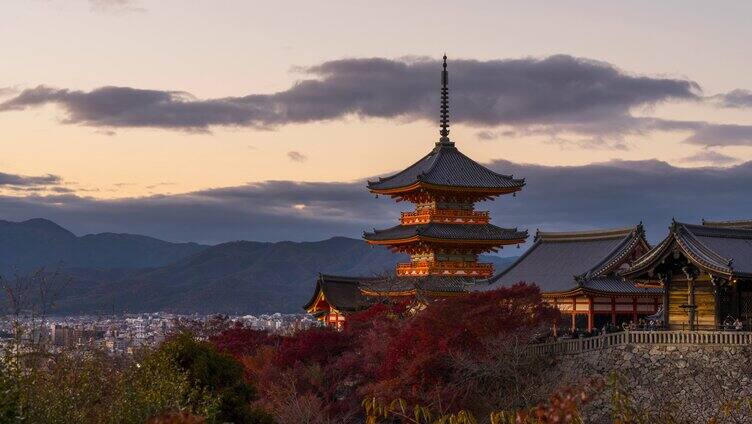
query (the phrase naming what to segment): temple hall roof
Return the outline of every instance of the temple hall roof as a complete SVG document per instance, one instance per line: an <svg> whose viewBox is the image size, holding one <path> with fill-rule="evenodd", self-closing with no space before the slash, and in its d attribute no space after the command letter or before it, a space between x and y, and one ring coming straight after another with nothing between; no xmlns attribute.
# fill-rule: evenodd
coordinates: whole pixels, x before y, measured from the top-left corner
<svg viewBox="0 0 752 424"><path fill-rule="evenodd" d="M664 240L634 263L630 268L624 271L623 275L631 277L637 277L653 268L664 258L675 249L683 253L689 261L709 273L723 275L730 278L735 277L752 277L752 229L737 228L727 224L723 225L708 225L707 221L702 225L688 224L674 221L671 226L669 234Z"/></svg>
<svg viewBox="0 0 752 424"><path fill-rule="evenodd" d="M460 152L451 142L438 142L432 151L415 163L401 172L374 182L368 181L368 188L373 191L379 191L410 187L419 183L451 187L485 189L503 192L512 192L520 190L525 184L524 179L515 179L510 175L503 175L495 172L481 165Z"/></svg>
<svg viewBox="0 0 752 424"><path fill-rule="evenodd" d="M337 276L320 274L317 280L316 287L313 295L311 299L303 308L307 310L315 304L320 294L322 293L328 304L340 311L346 311L348 312L360 310L369 306L368 299L362 295L359 285L363 282L376 279L365 277L357 277Z"/></svg>
<svg viewBox="0 0 752 424"><path fill-rule="evenodd" d="M412 296L423 294L429 297L433 294L461 293L468 292L469 287L481 280L472 277L450 276L443 276L399 277L395 276L381 277L357 277L320 274L318 278L313 296L303 308L308 311L315 305L321 293L330 306L340 311L347 312L352 312L365 309L384 298L402 294Z"/></svg>
<svg viewBox="0 0 752 424"><path fill-rule="evenodd" d="M702 226L725 228L750 229L752 229L752 220L737 220L717 221L713 221L702 219Z"/></svg>
<svg viewBox="0 0 752 424"><path fill-rule="evenodd" d="M619 292L630 292L635 289L633 285L620 279L602 279L613 275L616 267L623 263L638 245L647 248L642 225L620 229L571 232L538 232L533 245L506 270L489 279L492 284L475 286L475 290L490 290L519 282L536 283L543 292L565 292L580 288L591 288L597 291L608 289Z"/></svg>
<svg viewBox="0 0 752 424"><path fill-rule="evenodd" d="M453 224L430 223L417 225L399 225L383 230L376 230L370 233L364 231L364 239L373 242L393 240L407 240L416 237L431 238L447 240L458 240L499 241L507 241L524 240L528 236L527 231L519 231L515 228L503 228L490 224Z"/></svg>

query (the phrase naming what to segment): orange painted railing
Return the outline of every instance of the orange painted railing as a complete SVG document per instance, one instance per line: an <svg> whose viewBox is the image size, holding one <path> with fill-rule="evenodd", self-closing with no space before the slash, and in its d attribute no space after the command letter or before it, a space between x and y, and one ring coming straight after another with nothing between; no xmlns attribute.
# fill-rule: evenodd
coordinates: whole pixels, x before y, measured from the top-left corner
<svg viewBox="0 0 752 424"><path fill-rule="evenodd" d="M436 262L420 261L422 262L404 263L397 264L396 270L397 276L445 275L449 275L468 276L466 275L488 277L493 275L494 269L493 264L488 263L466 262L458 261Z"/></svg>
<svg viewBox="0 0 752 424"><path fill-rule="evenodd" d="M437 209L428 209L426 210L407 212L402 212L401 217L401 223L404 225L422 224L431 222L446 223L458 223L483 224L489 222L489 212L485 211L471 211L459 210Z"/></svg>

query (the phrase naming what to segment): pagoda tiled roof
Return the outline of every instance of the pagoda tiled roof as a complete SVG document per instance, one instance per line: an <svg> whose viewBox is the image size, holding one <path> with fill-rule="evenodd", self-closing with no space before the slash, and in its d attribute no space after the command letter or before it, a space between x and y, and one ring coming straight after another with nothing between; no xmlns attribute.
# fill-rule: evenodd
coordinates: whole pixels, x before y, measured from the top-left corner
<svg viewBox="0 0 752 424"><path fill-rule="evenodd" d="M511 265L505 270L488 280L490 284L476 286L475 290L489 290L522 282L537 284L544 293L566 292L580 288L589 288L595 291L609 290L615 292L625 292L640 291L631 283L617 277L613 278L617 266L623 262L638 245L647 246L642 225L618 229L569 232L538 232L533 245Z"/></svg>
<svg viewBox="0 0 752 424"><path fill-rule="evenodd" d="M517 228L503 228L490 224L457 224L427 223L429 224L411 225L398 225L387 229L364 233L364 238L369 241L380 241L409 239L417 236L422 237L449 240L507 241L508 240L522 240L526 239L528 235L527 231L518 231Z"/></svg>
<svg viewBox="0 0 752 424"><path fill-rule="evenodd" d="M516 179L509 175L503 175L495 172L474 161L459 151L452 142L439 142L432 151L411 166L400 172L373 182L368 181L368 188L373 191L389 190L412 186L418 183L424 183L441 186L475 189L484 189L502 191L517 191L525 185L524 179Z"/></svg>
<svg viewBox="0 0 752 424"><path fill-rule="evenodd" d="M311 299L303 308L307 310L311 308L317 300L319 293L323 292L328 304L339 311L348 312L363 310L385 298L403 293L409 295L424 294L428 296L435 295L461 293L468 292L471 286L481 280L472 277L454 276L442 276L434 275L415 277L403 277L395 276L373 277L340 276L321 274L317 280L316 288Z"/></svg>
<svg viewBox="0 0 752 424"><path fill-rule="evenodd" d="M672 225L668 236L660 243L639 259L628 269L623 272L625 276L636 277L654 267L673 250L678 250L685 255L690 262L709 273L730 278L737 277L752 278L752 229L734 227L729 225L710 225L706 222L702 225L688 224L674 221Z"/></svg>

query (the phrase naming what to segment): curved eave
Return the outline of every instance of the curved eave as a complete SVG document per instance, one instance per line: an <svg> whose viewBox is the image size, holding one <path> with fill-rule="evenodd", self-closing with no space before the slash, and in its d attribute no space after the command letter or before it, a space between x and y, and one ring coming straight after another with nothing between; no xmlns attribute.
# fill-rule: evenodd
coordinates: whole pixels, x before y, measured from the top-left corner
<svg viewBox="0 0 752 424"><path fill-rule="evenodd" d="M422 189L441 191L452 191L471 192L475 194L497 195L501 195L513 193L520 191L525 185L524 180L520 180L521 182L518 186L505 188L503 187L470 187L434 184L422 182L416 182L412 184L400 187L384 189L375 188L370 185L368 187L369 191L375 194L392 195L397 195L404 194Z"/></svg>
<svg viewBox="0 0 752 424"><path fill-rule="evenodd" d="M652 264L661 259L667 254L674 238L670 235L640 258L629 268L619 273L620 276L634 279L636 275L639 275L648 271L652 266Z"/></svg>
<svg viewBox="0 0 752 424"><path fill-rule="evenodd" d="M639 291L639 287L635 287L637 291L631 292L614 292L594 289L578 286L566 291L548 292L543 292L542 297L550 297L569 296L581 294L589 294L609 296L623 296L654 297L662 295L661 293L651 293L643 291Z"/></svg>
<svg viewBox="0 0 752 424"><path fill-rule="evenodd" d="M605 275L613 271L623 260L629 256L635 248L641 245L649 251L650 247L642 232L635 228L631 234L621 243L610 252L597 264L582 276L598 277Z"/></svg>
<svg viewBox="0 0 752 424"><path fill-rule="evenodd" d="M463 295L465 295L469 292L465 291L460 291L458 290L454 291L450 291L428 290L420 289L419 291L421 295L436 297L449 297Z"/></svg>
<svg viewBox="0 0 752 424"><path fill-rule="evenodd" d="M322 289L321 281L321 276L318 276L316 286L313 294L311 298L303 307L306 312L311 313L314 307L324 296Z"/></svg>
<svg viewBox="0 0 752 424"><path fill-rule="evenodd" d="M727 261L708 248L693 236L689 230L677 223L672 227L671 232L664 240L640 259L630 268L620 273L621 276L633 279L645 280L646 279L637 277L647 272L672 251L672 247L677 247L682 254L686 257L688 261L704 271L713 274L719 274L725 277L730 278L737 276L747 276L736 272L729 266L722 266L704 259L700 254L715 256L720 261ZM651 276L648 280L654 280Z"/></svg>
<svg viewBox="0 0 752 424"><path fill-rule="evenodd" d="M728 262L728 259L721 257L704 245L698 240L686 229L682 229L684 237L676 237L677 244L688 259L695 265L709 273L721 274L729 278L734 275L734 270L729 266L720 266L704 259L698 254L703 254L715 256L722 261Z"/></svg>
<svg viewBox="0 0 752 424"><path fill-rule="evenodd" d="M469 244L482 245L502 245L521 244L525 242L526 237L514 239L494 240L453 239L449 238L439 238L416 235L408 238L383 240L371 240L366 238L367 243L375 245L397 245L414 243L420 241L448 243Z"/></svg>
<svg viewBox="0 0 752 424"><path fill-rule="evenodd" d="M415 289L402 290L392 291L380 291L362 288L361 287L361 292L364 296L377 297L400 297L413 296L417 293Z"/></svg>

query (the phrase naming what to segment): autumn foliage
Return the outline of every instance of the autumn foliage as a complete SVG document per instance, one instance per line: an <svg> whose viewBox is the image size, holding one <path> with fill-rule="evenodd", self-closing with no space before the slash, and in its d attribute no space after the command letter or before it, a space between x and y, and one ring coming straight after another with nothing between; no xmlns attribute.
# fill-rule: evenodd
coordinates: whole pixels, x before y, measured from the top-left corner
<svg viewBox="0 0 752 424"><path fill-rule="evenodd" d="M211 342L220 349L233 355L245 366L248 376L258 383L259 406L273 414L279 422L363 422L361 400L369 396L387 399L402 399L413 404L420 404L442 413L450 413L468 409L484 410L493 407L477 400L480 388L477 381L468 378L463 369L470 357L475 366L477 361L498 361L499 346L513 346L526 343L556 319L558 312L543 303L538 287L521 284L484 293L473 293L429 301L425 308L415 308L415 302L380 303L365 311L349 316L343 331L320 328L303 331L291 336L277 337L245 328L232 328L212 338Z"/></svg>

